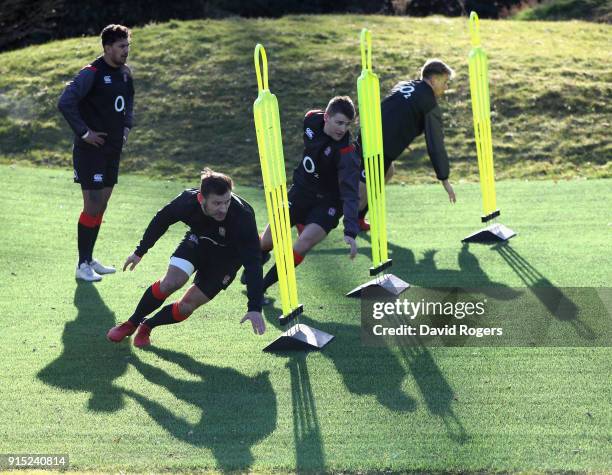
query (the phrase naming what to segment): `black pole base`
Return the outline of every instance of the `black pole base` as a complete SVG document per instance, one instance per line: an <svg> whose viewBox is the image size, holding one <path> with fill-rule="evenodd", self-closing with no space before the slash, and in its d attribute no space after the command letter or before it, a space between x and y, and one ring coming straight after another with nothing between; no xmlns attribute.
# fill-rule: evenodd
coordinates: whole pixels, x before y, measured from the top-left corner
<svg viewBox="0 0 612 475"><path fill-rule="evenodd" d="M515 232L502 224L496 223L480 230L468 236L462 240L462 242L473 243L493 243L506 241L517 235Z"/></svg>
<svg viewBox="0 0 612 475"><path fill-rule="evenodd" d="M390 293L396 296L400 295L403 292L410 287L410 284L392 274L386 274L381 277L379 277L357 287L346 294L347 297L358 298L360 297L363 290L370 287L380 287L386 290Z"/></svg>
<svg viewBox="0 0 612 475"><path fill-rule="evenodd" d="M295 318L303 313L303 306L304 305L300 304L295 309L286 315L281 315L279 318L279 322L281 325L285 325Z"/></svg>
<svg viewBox="0 0 612 475"><path fill-rule="evenodd" d="M297 323L282 334L276 339L263 349L265 352L288 351L297 351L320 350L335 337L325 332L316 329L304 324Z"/></svg>

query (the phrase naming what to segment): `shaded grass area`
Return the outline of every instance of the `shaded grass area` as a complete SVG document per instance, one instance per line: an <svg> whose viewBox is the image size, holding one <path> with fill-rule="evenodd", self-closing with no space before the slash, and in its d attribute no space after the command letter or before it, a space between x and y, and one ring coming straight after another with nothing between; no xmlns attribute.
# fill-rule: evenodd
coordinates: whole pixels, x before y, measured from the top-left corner
<svg viewBox="0 0 612 475"><path fill-rule="evenodd" d="M444 103L447 148L452 161L452 179L478 179L467 73L469 38L466 19L429 18L421 19L355 15L323 16L298 15L279 19L240 19L191 21L149 25L134 31L130 63L135 74L137 123L123 158L124 170L162 177L189 177L204 166L216 167L254 185L261 181L251 106L257 94L252 51L257 42L264 44L269 56L270 86L279 101L287 166L290 171L301 152L302 118L306 110L324 106L333 94L349 94L356 100L356 79L360 71L358 35L363 26L373 32L374 68L380 78L383 96L398 80L416 76L426 58L440 56L458 72ZM494 151L498 178L610 177L610 148L609 132L611 81L609 44L610 26L577 22L560 23L496 21L481 21L482 41L490 59ZM0 54L0 161L70 167L71 133L55 106L64 83L99 53L97 37L61 41ZM415 183L434 180L422 137L399 160L397 182Z"/></svg>
<svg viewBox="0 0 612 475"><path fill-rule="evenodd" d="M612 22L612 3L608 0L547 0L541 4L526 8L517 13L513 18L517 20L523 20L532 21L536 20L545 21L564 21L576 19L581 20L604 22L608 23Z"/></svg>
<svg viewBox="0 0 612 475"><path fill-rule="evenodd" d="M368 279L369 247L367 236L359 236L360 255L351 263L338 230L309 255L298 271L300 299L307 309L303 321L337 337L322 353L272 356L260 350L280 333L278 300L265 311L269 331L261 338L237 323L246 310L245 290L237 283L183 323L155 330L152 351L137 351L128 344L112 345L103 338L107 328L129 316L144 289L163 273L170 255L185 230L179 224L169 230L133 273L118 273L93 286L74 282L76 220L80 209L80 191L66 171L0 166L2 182L0 189L0 257L0 312L1 334L0 411L8 416L0 427L1 453L69 453L73 469L101 471L197 471L201 470L308 471L331 470L349 472L377 469L404 471L464 470L609 470L610 421L610 348L427 348L365 347L360 340L360 303L341 297L347 290ZM520 233L507 247L463 246L459 240L479 226L479 188L472 184L457 185L458 203L452 209L441 186L391 186L388 193L390 250L395 273L417 286L510 286L532 291L542 279L549 286L610 287L609 225L603 217L610 198L610 180L551 182L508 181L497 184L503 222ZM106 214L96 254L101 260L119 266L133 249L154 212L191 182L158 181L123 175ZM238 192L255 206L260 228L266 223L262 193L256 188L238 187Z"/></svg>

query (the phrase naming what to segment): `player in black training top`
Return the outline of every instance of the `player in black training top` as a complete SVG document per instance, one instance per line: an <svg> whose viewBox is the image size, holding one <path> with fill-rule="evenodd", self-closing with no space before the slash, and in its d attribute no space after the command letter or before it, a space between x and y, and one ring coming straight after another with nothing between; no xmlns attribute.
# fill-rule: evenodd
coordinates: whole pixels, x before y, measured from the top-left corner
<svg viewBox="0 0 612 475"><path fill-rule="evenodd" d="M265 324L261 315L262 291L262 268L259 238L253 209L247 202L232 193L233 183L229 176L206 169L202 173L200 189L187 189L159 211L150 223L134 253L127 258L123 269L133 270L145 254L167 230L169 226L180 221L190 228L170 259L168 270L163 278L157 281L145 291L134 313L129 320L110 329L106 336L110 341L119 342L135 332L134 345L138 347L150 345L149 334L154 327L183 321L197 308L211 300L230 285L240 267L244 265L248 299L248 310L240 323L250 319L255 333L264 334ZM166 298L185 284L195 270L194 282L180 299L166 306L150 318L144 318L161 306Z"/></svg>
<svg viewBox="0 0 612 475"><path fill-rule="evenodd" d="M359 159L351 142L349 127L355 116L355 108L350 98L346 96L338 96L331 99L325 110L313 110L307 113L304 119L303 130L304 149L302 159L294 171L292 187L288 190L289 212L291 225L297 225L300 232L299 236L293 247L295 266L299 265L308 251L325 238L330 231L338 226L340 218L344 215L344 240L350 247L350 258L354 258L357 252L355 237L359 230L357 222L358 207ZM265 259L273 246L269 224L261 237L261 247ZM272 266L264 278L264 292L278 280L276 266Z"/></svg>
<svg viewBox="0 0 612 475"><path fill-rule="evenodd" d="M131 72L126 64L130 43L130 31L122 25L109 25L100 33L104 54L82 69L66 87L60 97L58 107L74 132L73 158L74 181L82 186L83 210L79 217L77 234L79 258L76 271L76 278L88 281L99 281L102 274L115 273L115 268L105 266L93 258L93 251L105 210L118 176L120 154L132 127L134 91Z"/></svg>
<svg viewBox="0 0 612 475"><path fill-rule="evenodd" d="M436 99L443 97L449 81L454 75L454 71L443 62L437 59L429 59L422 68L420 80L402 81L395 85L381 103L381 112L385 175L385 181L389 181L395 171L393 163L416 137L424 133L429 156L437 177L441 182L453 204L456 200L455 193L449 181L449 160L444 144L442 114ZM359 227L363 230L369 230L369 223L364 219L367 212L367 196L363 158L361 163ZM361 136L357 136L357 148L361 151Z"/></svg>

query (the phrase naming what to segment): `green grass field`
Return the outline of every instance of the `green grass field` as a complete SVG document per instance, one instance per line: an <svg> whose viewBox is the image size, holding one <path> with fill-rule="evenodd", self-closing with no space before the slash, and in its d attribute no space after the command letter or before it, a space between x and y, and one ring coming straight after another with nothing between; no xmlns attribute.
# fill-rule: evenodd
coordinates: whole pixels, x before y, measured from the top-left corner
<svg viewBox="0 0 612 475"><path fill-rule="evenodd" d="M307 309L304 321L337 336L321 353L274 356L260 350L281 332L274 322L279 305L266 309L268 332L260 338L238 323L247 306L239 283L181 324L155 330L152 351L139 351L126 344L112 345L103 338L108 327L128 317L144 289L164 272L168 258L185 229L178 225L171 229L133 273L118 273L97 284L77 284L74 279L76 222L82 201L69 171L0 165L0 283L1 360L0 385L0 453L69 453L72 470L112 472L191 472L206 470L272 472L393 470L398 471L611 471L611 348L372 348L360 344L360 304L342 295L367 278L369 242L359 236L360 254L351 264L338 230L307 258L298 271L300 299ZM538 181L510 180L497 183L503 222L520 233L505 248L460 244L460 239L479 227L480 204L477 184L457 184L458 203L451 207L440 185L390 186L388 193L391 255L395 273L417 286L512 286L532 291L538 286L609 288L612 282L610 245L612 180ZM104 219L96 256L119 267L134 247L155 210L193 182L155 180L123 174ZM260 228L266 221L261 189L241 187L237 191L255 205Z"/></svg>
<svg viewBox="0 0 612 475"><path fill-rule="evenodd" d="M256 186L260 173L251 108L257 93L252 51L258 41L266 46L270 68L270 88L278 97L287 158L300 154L303 115L309 109L325 106L331 95L348 94L357 99L356 80L360 72L359 33L364 26L372 30L374 68L380 78L383 95L399 80L416 76L427 57L443 57L458 73L444 102L446 142L453 165L453 177L474 181L477 174L468 82L467 57L470 47L466 18L417 18L351 15L321 16L300 15L276 19L244 19L177 21L134 29L130 63L134 71L136 92L136 125L123 158L123 170L166 178L191 176L192 170L210 164ZM482 42L490 60L492 124L497 178L612 177L610 125L612 87L610 25L581 22L551 22L481 21ZM100 46L96 36L55 42L0 54L0 162L70 166L71 131L55 107L64 83L99 54ZM401 158L397 183L434 182L422 137Z"/></svg>

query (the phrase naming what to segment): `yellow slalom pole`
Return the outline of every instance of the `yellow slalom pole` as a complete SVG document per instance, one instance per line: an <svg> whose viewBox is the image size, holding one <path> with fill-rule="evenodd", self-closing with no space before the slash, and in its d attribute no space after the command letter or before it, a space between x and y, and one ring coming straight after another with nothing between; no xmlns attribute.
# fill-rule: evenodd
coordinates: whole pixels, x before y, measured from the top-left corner
<svg viewBox="0 0 612 475"><path fill-rule="evenodd" d="M388 261L388 253L386 223L386 209L384 171L384 158L382 134L382 125L380 105L380 89L378 77L372 71L372 57L371 34L365 27L361 32L360 38L362 70L357 82L358 96L363 158L366 177L366 183L370 215L372 254L372 260L373 266L370 272L374 275L380 272L379 268Z"/></svg>
<svg viewBox="0 0 612 475"><path fill-rule="evenodd" d="M488 80L488 62L486 54L482 48L480 41L479 20L476 12L470 14L469 26L472 48L469 55L469 62L470 84L474 127L483 205L483 221L487 221L499 214L496 208L496 200L490 113L490 100Z"/></svg>
<svg viewBox="0 0 612 475"><path fill-rule="evenodd" d="M270 92L268 85L268 78L267 57L263 46L259 44L255 47L254 59L258 88L258 96L253 105L254 118L268 215L275 254L282 308L284 318L297 311L298 307L297 285L295 275L286 183L286 178L278 104L276 96Z"/></svg>

